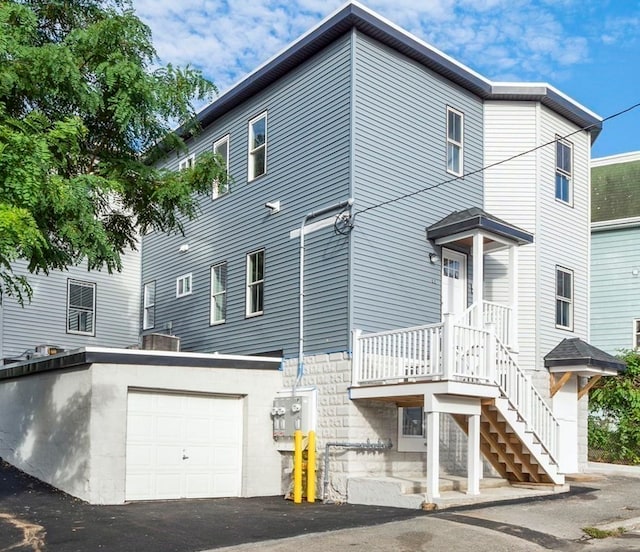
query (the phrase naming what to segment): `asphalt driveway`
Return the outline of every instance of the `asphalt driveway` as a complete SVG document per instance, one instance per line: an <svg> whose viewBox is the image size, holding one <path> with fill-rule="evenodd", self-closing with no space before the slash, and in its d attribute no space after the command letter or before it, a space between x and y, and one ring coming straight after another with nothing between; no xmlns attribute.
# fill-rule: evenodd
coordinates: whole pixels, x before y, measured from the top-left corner
<svg viewBox="0 0 640 552"><path fill-rule="evenodd" d="M93 506L66 495L0 461L0 551L23 552L29 551L84 552L98 550L123 551L190 552L333 530L367 526L408 519L426 515L420 511L352 505L307 504L296 505L280 496L244 499L235 498L221 499L139 502L116 506Z"/></svg>
<svg viewBox="0 0 640 552"><path fill-rule="evenodd" d="M466 552L470 549L495 552L519 552L539 550L590 551L640 551L640 475L616 474L586 476L573 483L569 493L503 503L487 503L435 512L353 505L307 504L296 505L279 497L241 499L237 498L133 503L117 506L94 506L70 497L0 461L0 552L84 552L98 550L118 551L193 552L227 547L231 550L258 550L262 552L286 552L304 549L308 552L323 552L340 549L356 552L398 551L409 552L441 550ZM582 529L587 526L609 528L626 527L625 535L600 541L587 538Z"/></svg>

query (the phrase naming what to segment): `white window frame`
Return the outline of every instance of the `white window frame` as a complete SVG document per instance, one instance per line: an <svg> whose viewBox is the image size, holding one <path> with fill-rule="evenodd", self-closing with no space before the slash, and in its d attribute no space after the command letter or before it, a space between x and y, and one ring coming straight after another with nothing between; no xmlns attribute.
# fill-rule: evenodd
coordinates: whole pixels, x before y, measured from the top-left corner
<svg viewBox="0 0 640 552"><path fill-rule="evenodd" d="M210 286L211 291L210 306L210 325L216 325L225 323L226 319L227 297L227 270L228 272L227 262L220 262L212 266L210 272ZM218 276L215 269L222 269L224 274L222 283L223 285L221 291L215 291L217 288L216 284ZM217 311L216 307L221 301L223 314L222 318L216 318Z"/></svg>
<svg viewBox="0 0 640 552"><path fill-rule="evenodd" d="M250 182L262 176L266 175L267 171L267 156L268 130L267 111L265 111L249 121L248 159L248 181ZM256 147L252 147L255 139L254 125L264 118L264 143ZM260 174L256 174L254 160L257 155L259 155L262 150L264 154L263 170Z"/></svg>
<svg viewBox="0 0 640 552"><path fill-rule="evenodd" d="M573 205L573 144L570 142L559 137L556 138L555 159L555 172L554 191L556 200L569 205ZM559 152L560 148L568 148L569 164L568 171L560 159ZM565 198L559 192L558 182L559 178L565 179L567 188L567 197Z"/></svg>
<svg viewBox="0 0 640 552"><path fill-rule="evenodd" d="M446 165L448 173L458 176L462 176L464 172L464 113L447 105L446 118ZM451 131L449 122L451 113L459 118L460 124L460 135L459 140L451 136ZM452 161L451 149L458 150L458 167L451 167Z"/></svg>
<svg viewBox="0 0 640 552"><path fill-rule="evenodd" d="M405 408L401 407L398 408L398 429L397 450L400 452L426 452L426 439L424 431L424 417L423 406L417 407L410 407L418 409L422 412L422 435L409 435L405 434L403 425Z"/></svg>
<svg viewBox="0 0 640 552"><path fill-rule="evenodd" d="M640 318L635 318L637 319L633 319L633 330L632 345L632 349L636 350L640 350Z"/></svg>
<svg viewBox="0 0 640 552"><path fill-rule="evenodd" d="M219 181L215 179L212 185L212 199L216 199L228 193L229 191L229 168L230 146L230 135L228 134L214 142L212 148L215 155L217 149L222 145L226 143L226 158L224 159L225 165L226 181L221 190Z"/></svg>
<svg viewBox="0 0 640 552"><path fill-rule="evenodd" d="M96 291L96 283L78 280L69 278L67 281L67 296L66 329L66 333L80 335L95 336L96 326L96 299L97 295ZM90 309L77 305L73 306L71 304L71 287L72 285L84 287L92 289L92 308ZM91 320L91 331L86 331L74 329L70 329L70 317L73 309L79 313L86 313L90 314Z"/></svg>
<svg viewBox="0 0 640 552"><path fill-rule="evenodd" d="M264 299L265 249L260 249L247 254L246 259L246 317L252 317L262 315L264 311ZM251 258L257 255L262 255L262 278L254 280L252 279L251 268ZM258 288L261 299L261 309L252 310L252 293L254 288Z"/></svg>
<svg viewBox="0 0 640 552"><path fill-rule="evenodd" d="M184 297L192 294L193 288L192 273L188 273L183 275L176 278L176 298Z"/></svg>
<svg viewBox="0 0 640 552"><path fill-rule="evenodd" d="M143 285L143 330L153 329L155 325L155 305L156 281L151 281ZM149 312L153 312L153 320L150 322ZM149 293L149 290L153 290L153 294Z"/></svg>
<svg viewBox="0 0 640 552"><path fill-rule="evenodd" d="M179 171L185 170L189 168L192 168L195 164L195 154L192 154L188 156L179 161L178 168Z"/></svg>
<svg viewBox="0 0 640 552"><path fill-rule="evenodd" d="M555 317L556 327L562 329L573 331L574 305L573 296L574 298L574 272L571 270L560 266L556 266L555 275ZM570 276L570 285L569 296L558 294L558 280L559 272ZM568 306L568 316L569 320L567 325L560 323L558 314L558 310L560 303L567 304Z"/></svg>

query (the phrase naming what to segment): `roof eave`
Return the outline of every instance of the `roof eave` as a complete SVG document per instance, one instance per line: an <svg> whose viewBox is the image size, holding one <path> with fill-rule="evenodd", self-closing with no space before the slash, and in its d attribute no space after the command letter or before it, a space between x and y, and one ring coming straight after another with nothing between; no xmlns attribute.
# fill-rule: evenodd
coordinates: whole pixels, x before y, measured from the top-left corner
<svg viewBox="0 0 640 552"><path fill-rule="evenodd" d="M589 129L593 142L602 128L602 119L579 104L547 84L533 83L508 83L492 82L449 56L357 3L348 3L255 70L199 113L197 118L204 128L222 114L227 112L290 71L353 28L385 44L431 69L483 99L505 99L539 101L581 127Z"/></svg>

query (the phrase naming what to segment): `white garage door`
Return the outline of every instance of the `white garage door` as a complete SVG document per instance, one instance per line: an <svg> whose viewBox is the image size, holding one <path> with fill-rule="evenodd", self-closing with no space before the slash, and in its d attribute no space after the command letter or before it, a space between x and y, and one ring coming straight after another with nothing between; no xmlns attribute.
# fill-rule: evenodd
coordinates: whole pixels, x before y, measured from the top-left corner
<svg viewBox="0 0 640 552"><path fill-rule="evenodd" d="M241 491L242 419L241 399L234 397L209 396L137 391L129 391L128 398L126 452L126 500L222 497L239 496Z"/></svg>

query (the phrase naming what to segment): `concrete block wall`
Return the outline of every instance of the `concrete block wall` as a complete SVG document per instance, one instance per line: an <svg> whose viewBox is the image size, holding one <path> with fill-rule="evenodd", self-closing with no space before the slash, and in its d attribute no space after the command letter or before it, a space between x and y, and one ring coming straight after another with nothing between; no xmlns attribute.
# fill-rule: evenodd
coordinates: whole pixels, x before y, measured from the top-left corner
<svg viewBox="0 0 640 552"><path fill-rule="evenodd" d="M347 482L349 478L367 476L426 477L426 454L415 452L397 452L398 424L398 409L395 404L376 401L350 401L348 389L351 383L351 361L349 353L336 353L305 357L304 374L299 387L313 387L317 390L318 404L316 433L317 437L317 484L318 494L322 498L325 460L325 447L327 443L374 443L391 441L393 448L380 450L348 450L338 447L331 447L329 451L327 500L342 502L347 500ZM447 473L466 473L466 436L449 416L442 415L441 435L446 436L441 444L441 465ZM282 453L283 490L285 494L290 490L292 474L292 453ZM297 359L290 359L284 363L284 388L291 388L295 382L297 371Z"/></svg>

